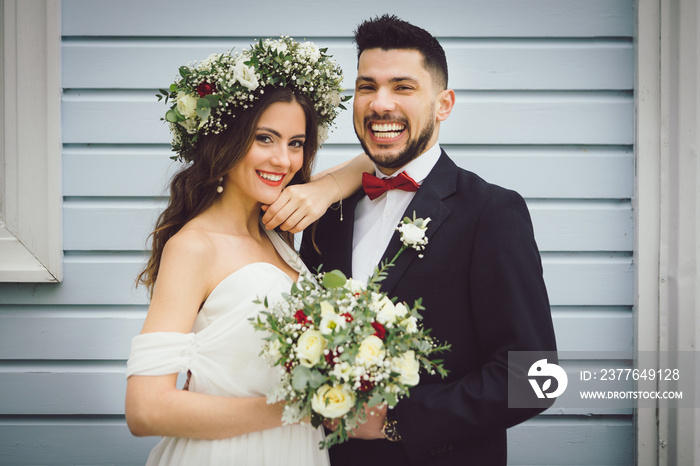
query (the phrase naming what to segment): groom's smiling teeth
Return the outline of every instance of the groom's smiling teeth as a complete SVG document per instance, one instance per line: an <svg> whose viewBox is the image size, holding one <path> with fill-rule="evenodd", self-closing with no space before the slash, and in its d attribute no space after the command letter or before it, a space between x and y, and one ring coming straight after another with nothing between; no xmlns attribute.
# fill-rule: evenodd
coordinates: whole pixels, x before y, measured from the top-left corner
<svg viewBox="0 0 700 466"><path fill-rule="evenodd" d="M258 175L259 176L264 179L273 182L277 182L282 180L284 176L284 175L280 174L276 174L268 172L256 171Z"/></svg>
<svg viewBox="0 0 700 466"><path fill-rule="evenodd" d="M382 139L389 139L398 137L405 129L405 125L397 123L373 123L370 125L372 133L376 137Z"/></svg>

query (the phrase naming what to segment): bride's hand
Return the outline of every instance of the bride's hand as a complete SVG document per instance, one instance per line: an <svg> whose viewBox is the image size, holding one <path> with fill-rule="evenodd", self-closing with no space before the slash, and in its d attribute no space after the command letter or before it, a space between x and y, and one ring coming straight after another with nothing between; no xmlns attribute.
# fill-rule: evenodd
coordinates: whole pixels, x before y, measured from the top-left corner
<svg viewBox="0 0 700 466"><path fill-rule="evenodd" d="M339 200L339 190L331 175L326 175L310 183L288 186L271 205L261 207L265 212L262 221L267 229L271 230L279 226L281 230L293 233L299 233L322 216L331 205Z"/></svg>

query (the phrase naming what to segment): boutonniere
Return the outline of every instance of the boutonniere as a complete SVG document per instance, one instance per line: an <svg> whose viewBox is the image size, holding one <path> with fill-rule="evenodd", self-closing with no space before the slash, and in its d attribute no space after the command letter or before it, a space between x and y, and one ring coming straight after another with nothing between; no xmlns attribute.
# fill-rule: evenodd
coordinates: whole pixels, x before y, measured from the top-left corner
<svg viewBox="0 0 700 466"><path fill-rule="evenodd" d="M415 218L415 212L412 220L406 216L397 228L400 234L400 239L403 244L402 249L412 248L419 252L424 250L428 242L426 235L427 226L431 219ZM423 254L419 254L419 258L423 258Z"/></svg>
<svg viewBox="0 0 700 466"><path fill-rule="evenodd" d="M422 252L428 244L428 239L426 235L427 227L431 219L429 217L425 219L416 217L415 210L412 218L406 217L401 221L396 229L399 233L402 246L392 259L388 262L384 262L375 268L374 273L370 279L370 283L377 283L384 280L387 274L387 269L392 266L403 252L407 249L411 248L419 252L418 258L423 258Z"/></svg>

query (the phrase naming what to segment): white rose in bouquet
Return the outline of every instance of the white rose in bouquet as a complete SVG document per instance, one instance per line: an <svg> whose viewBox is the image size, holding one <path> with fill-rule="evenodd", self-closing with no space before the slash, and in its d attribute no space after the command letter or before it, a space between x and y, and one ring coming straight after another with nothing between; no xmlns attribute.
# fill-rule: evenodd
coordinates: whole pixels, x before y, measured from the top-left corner
<svg viewBox="0 0 700 466"><path fill-rule="evenodd" d="M335 314L335 309L333 305L329 302L324 300L319 303L320 308L321 312L321 316L324 317L331 314Z"/></svg>
<svg viewBox="0 0 700 466"><path fill-rule="evenodd" d="M364 281L348 278L344 286L344 288L348 290L353 293L363 293L366 289L366 285Z"/></svg>
<svg viewBox="0 0 700 466"><path fill-rule="evenodd" d="M365 366L377 365L384 359L385 353L384 345L381 339L374 335L370 335L361 342L356 359L359 363Z"/></svg>
<svg viewBox="0 0 700 466"><path fill-rule="evenodd" d="M344 415L355 405L355 396L352 390L348 387L344 385L340 386L336 385L332 386L325 384L317 389L311 401L312 409L326 418L330 419L334 419Z"/></svg>
<svg viewBox="0 0 700 466"><path fill-rule="evenodd" d="M406 329L407 333L416 333L418 330L418 322L416 318L412 316L409 317L401 321L400 324Z"/></svg>
<svg viewBox="0 0 700 466"><path fill-rule="evenodd" d="M377 315L377 321L383 324L391 323L393 324L396 320L398 315L396 306L388 297L384 297L379 303L380 309Z"/></svg>
<svg viewBox="0 0 700 466"><path fill-rule="evenodd" d="M395 358L393 362L396 370L400 373L399 381L405 385L414 386L418 384L420 378L419 375L420 364L416 358L414 351L410 350L404 353L403 353L401 357Z"/></svg>
<svg viewBox="0 0 700 466"><path fill-rule="evenodd" d="M325 346L325 339L320 331L311 329L304 332L299 338L297 345L296 352L299 359L299 363L303 366L311 368L321 360Z"/></svg>

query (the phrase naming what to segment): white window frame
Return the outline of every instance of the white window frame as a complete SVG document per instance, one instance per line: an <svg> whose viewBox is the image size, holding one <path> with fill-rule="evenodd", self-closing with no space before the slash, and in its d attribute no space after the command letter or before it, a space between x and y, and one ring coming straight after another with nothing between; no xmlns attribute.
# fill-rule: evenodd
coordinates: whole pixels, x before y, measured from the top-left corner
<svg viewBox="0 0 700 466"><path fill-rule="evenodd" d="M2 52L1 73L3 86L0 90L0 231L0 282L58 282L62 280L63 266L62 236L61 101L60 63L61 37L60 0L0 0L0 48Z"/></svg>

